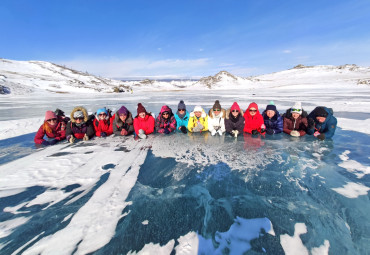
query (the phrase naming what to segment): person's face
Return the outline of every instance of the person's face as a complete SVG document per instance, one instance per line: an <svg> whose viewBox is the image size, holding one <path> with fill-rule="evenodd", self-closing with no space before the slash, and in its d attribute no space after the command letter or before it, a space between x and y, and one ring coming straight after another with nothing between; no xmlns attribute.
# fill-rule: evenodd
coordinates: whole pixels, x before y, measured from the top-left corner
<svg viewBox="0 0 370 255"><path fill-rule="evenodd" d="M104 120L105 119L107 115L104 113L100 113L99 116L99 120Z"/></svg>
<svg viewBox="0 0 370 255"><path fill-rule="evenodd" d="M198 118L200 118L202 113L203 112L198 111L193 113L196 114L194 115Z"/></svg>
<svg viewBox="0 0 370 255"><path fill-rule="evenodd" d="M75 118L76 123L79 124L82 122L83 122L84 118L82 117L77 117L79 118Z"/></svg>
<svg viewBox="0 0 370 255"><path fill-rule="evenodd" d="M51 125L53 126L54 125L57 123L57 119L55 118L51 118L53 119L48 119L47 122Z"/></svg>
<svg viewBox="0 0 370 255"><path fill-rule="evenodd" d="M169 113L168 112L164 112L163 111L162 116L164 119L168 119L169 117Z"/></svg>
<svg viewBox="0 0 370 255"><path fill-rule="evenodd" d="M250 115L252 116L256 115L257 110L255 109L257 108L253 108L253 107L249 109Z"/></svg>
<svg viewBox="0 0 370 255"><path fill-rule="evenodd" d="M239 110L232 110L232 115L235 117L237 117L239 113Z"/></svg>
<svg viewBox="0 0 370 255"><path fill-rule="evenodd" d="M178 109L178 112L181 114L185 114L186 110L184 109Z"/></svg>
<svg viewBox="0 0 370 255"><path fill-rule="evenodd" d="M301 115L298 113L294 112L293 111L292 116L294 119L299 119L297 118Z"/></svg>
<svg viewBox="0 0 370 255"><path fill-rule="evenodd" d="M120 114L122 115L119 115L120 120L123 122L125 122L125 121L127 117L128 116L124 114Z"/></svg>
<svg viewBox="0 0 370 255"><path fill-rule="evenodd" d="M275 115L275 111L271 110L267 110L266 113L266 115L270 118L271 118Z"/></svg>
<svg viewBox="0 0 370 255"><path fill-rule="evenodd" d="M222 109L214 108L213 111L215 114L215 116L218 116L220 114L221 110Z"/></svg>
<svg viewBox="0 0 370 255"><path fill-rule="evenodd" d="M317 120L321 123L325 122L326 118L327 117L316 117Z"/></svg>
<svg viewBox="0 0 370 255"><path fill-rule="evenodd" d="M145 118L146 114L145 112L141 112L140 114L139 112L139 117L144 118Z"/></svg>

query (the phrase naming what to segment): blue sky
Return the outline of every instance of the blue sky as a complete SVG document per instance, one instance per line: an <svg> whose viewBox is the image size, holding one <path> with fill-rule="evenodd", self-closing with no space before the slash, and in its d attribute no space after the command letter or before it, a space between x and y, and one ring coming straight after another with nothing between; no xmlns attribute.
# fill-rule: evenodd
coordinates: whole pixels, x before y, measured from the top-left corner
<svg viewBox="0 0 370 255"><path fill-rule="evenodd" d="M298 64L311 65L331 65L354 64L370 67L370 2L366 0L347 1L312 0L308 1L250 0L173 0L169 1L139 0L122 1L110 0L52 0L0 0L0 57L15 60L38 60L49 61L98 75L115 78L134 77L199 77L213 75L222 70L244 77L289 69Z"/></svg>

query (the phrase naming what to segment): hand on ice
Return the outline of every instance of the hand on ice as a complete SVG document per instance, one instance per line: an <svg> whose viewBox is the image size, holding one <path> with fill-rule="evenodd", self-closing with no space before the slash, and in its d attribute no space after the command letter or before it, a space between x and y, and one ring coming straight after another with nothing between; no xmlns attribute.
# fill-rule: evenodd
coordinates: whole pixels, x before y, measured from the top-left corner
<svg viewBox="0 0 370 255"><path fill-rule="evenodd" d="M269 129L266 130L267 134L272 135L274 134L274 130L269 128ZM261 130L261 132L262 132L262 131Z"/></svg>
<svg viewBox="0 0 370 255"><path fill-rule="evenodd" d="M186 134L187 132L187 128L185 126L181 126L180 129L182 133Z"/></svg>
<svg viewBox="0 0 370 255"><path fill-rule="evenodd" d="M317 137L319 140L325 140L325 138L326 138L324 133L319 134Z"/></svg>
<svg viewBox="0 0 370 255"><path fill-rule="evenodd" d="M212 130L211 133L212 137L213 136L216 134L216 130Z"/></svg>
<svg viewBox="0 0 370 255"><path fill-rule="evenodd" d="M256 130L252 130L252 135L257 135L259 132Z"/></svg>
<svg viewBox="0 0 370 255"><path fill-rule="evenodd" d="M232 130L231 133L234 137L237 137L239 133L239 131L237 130Z"/></svg>
<svg viewBox="0 0 370 255"><path fill-rule="evenodd" d="M313 135L316 137L321 134L319 133L321 132L316 131Z"/></svg>
<svg viewBox="0 0 370 255"><path fill-rule="evenodd" d="M73 136L72 135L69 139L69 141L71 144L75 142L75 137Z"/></svg>
<svg viewBox="0 0 370 255"><path fill-rule="evenodd" d="M83 138L83 141L88 141L89 139L88 135L86 133Z"/></svg>
<svg viewBox="0 0 370 255"><path fill-rule="evenodd" d="M124 129L121 130L121 135L124 136L125 136L129 133Z"/></svg>
<svg viewBox="0 0 370 255"><path fill-rule="evenodd" d="M165 128L164 131L165 134L169 134L170 132L171 131L167 128Z"/></svg>
<svg viewBox="0 0 370 255"><path fill-rule="evenodd" d="M221 137L223 133L220 128L217 132Z"/></svg>
<svg viewBox="0 0 370 255"><path fill-rule="evenodd" d="M106 132L101 132L101 137L106 137L107 136Z"/></svg>
<svg viewBox="0 0 370 255"><path fill-rule="evenodd" d="M138 133L139 138L144 139L148 138L147 137L144 130L142 129L140 129Z"/></svg>
<svg viewBox="0 0 370 255"><path fill-rule="evenodd" d="M293 129L290 133L291 136L298 137L300 136L300 133L298 131L294 130Z"/></svg>

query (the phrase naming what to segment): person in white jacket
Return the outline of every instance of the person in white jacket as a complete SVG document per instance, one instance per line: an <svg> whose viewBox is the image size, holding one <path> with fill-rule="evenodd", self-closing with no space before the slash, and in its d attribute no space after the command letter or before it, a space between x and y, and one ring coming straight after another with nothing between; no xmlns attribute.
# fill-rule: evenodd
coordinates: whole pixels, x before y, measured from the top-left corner
<svg viewBox="0 0 370 255"><path fill-rule="evenodd" d="M213 137L217 132L220 136L226 131L225 127L225 124L224 120L225 120L226 113L225 109L222 109L219 100L216 100L213 106L209 111L208 126L208 128L212 135Z"/></svg>

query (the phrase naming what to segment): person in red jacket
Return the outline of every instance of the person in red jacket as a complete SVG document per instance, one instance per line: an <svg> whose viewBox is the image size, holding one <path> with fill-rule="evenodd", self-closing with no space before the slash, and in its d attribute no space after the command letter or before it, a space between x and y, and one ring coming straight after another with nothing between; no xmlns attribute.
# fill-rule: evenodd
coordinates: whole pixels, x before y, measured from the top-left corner
<svg viewBox="0 0 370 255"><path fill-rule="evenodd" d="M148 113L144 107L140 102L138 105L137 111L137 115L134 119L134 126L135 134L139 137L143 139L144 139L148 136L146 135L153 133L154 131L155 124L155 120L151 114L152 113Z"/></svg>
<svg viewBox="0 0 370 255"><path fill-rule="evenodd" d="M113 121L115 116L111 117L106 108L101 108L99 109L98 109L96 114L95 119L93 122L95 133L96 136L101 137L105 137L110 135L113 134Z"/></svg>
<svg viewBox="0 0 370 255"><path fill-rule="evenodd" d="M243 116L245 120L244 129L243 131L247 133L256 134L261 133L265 133L265 129L264 120L258 109L258 105L256 103L252 102L248 107L246 111Z"/></svg>
<svg viewBox="0 0 370 255"><path fill-rule="evenodd" d="M66 123L63 121L59 121L59 120L56 114L52 111L47 111L45 114L45 118L44 122L40 127L38 131L35 136L34 141L37 144L41 144L45 146L52 145L53 145L59 141L64 140L66 137ZM44 139L45 134L49 139L48 141Z"/></svg>

